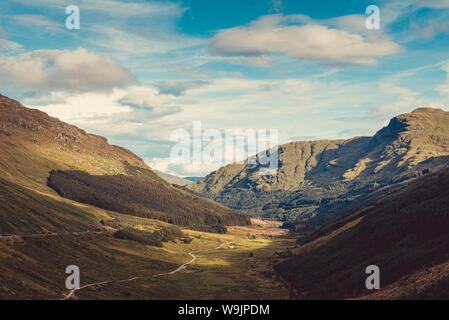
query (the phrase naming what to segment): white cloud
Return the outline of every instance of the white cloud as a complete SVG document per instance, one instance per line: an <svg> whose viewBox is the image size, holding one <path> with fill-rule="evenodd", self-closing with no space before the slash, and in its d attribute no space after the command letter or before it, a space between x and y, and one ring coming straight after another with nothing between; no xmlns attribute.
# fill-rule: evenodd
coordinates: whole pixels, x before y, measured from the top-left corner
<svg viewBox="0 0 449 320"><path fill-rule="evenodd" d="M169 137L171 128L180 126L165 119L171 115L182 112L182 107L176 105L176 98L170 95L160 95L154 87L132 86L123 89L117 88L109 92L84 92L80 93L54 92L50 95L37 98L28 98L23 102L26 106L42 110L69 123L77 125L86 130L110 137L124 135L123 137L136 137L142 139L163 141Z"/></svg>
<svg viewBox="0 0 449 320"><path fill-rule="evenodd" d="M136 81L131 72L118 65L107 55L100 55L90 52L82 47L73 51L67 50L39 50L27 52L16 56L0 56L0 77L5 81L21 87L25 89L60 90L76 92L97 91L106 91L116 87L127 85Z"/></svg>
<svg viewBox="0 0 449 320"><path fill-rule="evenodd" d="M183 164L175 163L169 158L158 158L157 157L150 159L146 159L147 164L152 168L156 170L171 174L177 175L182 177L186 177L190 176L199 177L205 176L211 172L216 170L220 168L223 164Z"/></svg>
<svg viewBox="0 0 449 320"><path fill-rule="evenodd" d="M377 58L398 53L402 50L401 46L386 38L378 35L366 36L341 30L329 28L321 25L297 25L285 24L294 20L298 21L298 16L269 15L262 17L246 26L237 27L221 31L210 40L214 52L226 56L260 56L270 54L283 54L298 60L308 60L335 63L363 65L371 65L376 64Z"/></svg>
<svg viewBox="0 0 449 320"><path fill-rule="evenodd" d="M23 104L28 105L41 106L45 106L55 104L62 104L66 102L66 99L64 93L60 92L52 92L48 95L46 95L26 97L23 101Z"/></svg>
<svg viewBox="0 0 449 320"><path fill-rule="evenodd" d="M176 100L172 95L161 94L157 89L150 87L134 87L130 88L124 96L117 101L123 105L128 105L133 107L142 108L152 108L159 107L172 104Z"/></svg>

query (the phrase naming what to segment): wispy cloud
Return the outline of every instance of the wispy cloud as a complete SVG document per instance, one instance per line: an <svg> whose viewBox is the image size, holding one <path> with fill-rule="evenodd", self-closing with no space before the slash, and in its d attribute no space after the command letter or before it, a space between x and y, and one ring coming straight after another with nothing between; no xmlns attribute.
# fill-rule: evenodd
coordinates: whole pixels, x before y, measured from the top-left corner
<svg viewBox="0 0 449 320"><path fill-rule="evenodd" d="M129 16L149 15L158 16L164 15L169 16L178 16L182 14L183 10L178 3L160 2L125 2L110 0L77 0L76 3L69 3L78 5L81 11L93 11L102 12L114 15ZM69 5L66 2L58 0L11 0L11 1L24 4L31 7L40 7L38 8L46 7L58 9L64 9Z"/></svg>
<svg viewBox="0 0 449 320"><path fill-rule="evenodd" d="M35 14L24 14L22 15L16 15L11 18L15 19L18 23L36 28L42 28L49 31L49 32L54 34L55 33L60 32L63 30L63 26L61 23L57 23L54 21L44 16Z"/></svg>
<svg viewBox="0 0 449 320"><path fill-rule="evenodd" d="M449 63L445 65L444 65L441 69L446 72L447 72L447 77L446 82L437 87L437 89L441 94L446 96L449 97Z"/></svg>
<svg viewBox="0 0 449 320"><path fill-rule="evenodd" d="M1 39L0 37L0 54L4 54L8 55L12 54L16 54L23 51L24 50L22 45L13 41L12 41L5 39Z"/></svg>
<svg viewBox="0 0 449 320"><path fill-rule="evenodd" d="M180 96L186 93L186 91L199 88L210 84L210 81L199 80L197 81L160 81L155 83L155 85L159 90L161 94L169 94L175 96Z"/></svg>
<svg viewBox="0 0 449 320"><path fill-rule="evenodd" d="M282 0L272 0L272 2L271 6L269 10L270 13L280 13L283 9L283 5Z"/></svg>

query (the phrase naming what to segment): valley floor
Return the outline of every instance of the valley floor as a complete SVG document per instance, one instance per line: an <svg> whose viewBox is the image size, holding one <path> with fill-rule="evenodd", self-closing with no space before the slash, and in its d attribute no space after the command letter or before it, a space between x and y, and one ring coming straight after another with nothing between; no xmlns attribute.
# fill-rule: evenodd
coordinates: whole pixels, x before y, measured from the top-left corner
<svg viewBox="0 0 449 320"><path fill-rule="evenodd" d="M189 245L180 241L165 243L163 248L145 246L132 241L115 239L112 235L113 230L53 233L43 235L35 234L16 236L5 236L0 239L0 299L289 299L288 290L271 274L271 264L280 261L278 253L293 245L294 240L280 235L284 232L275 225L256 221L253 227L232 227L227 234L216 234L183 230L193 240ZM69 265L76 265L80 268L81 278L81 290L71 291L65 289L65 268ZM163 224L159 221L127 217L127 219L135 219L136 227L143 230L151 230ZM117 213L109 213L116 217Z"/></svg>

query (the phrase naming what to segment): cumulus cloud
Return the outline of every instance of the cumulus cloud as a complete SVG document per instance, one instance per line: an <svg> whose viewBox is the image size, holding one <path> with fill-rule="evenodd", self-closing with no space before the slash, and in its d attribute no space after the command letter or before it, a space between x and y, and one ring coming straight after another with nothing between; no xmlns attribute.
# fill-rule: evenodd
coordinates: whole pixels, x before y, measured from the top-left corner
<svg viewBox="0 0 449 320"><path fill-rule="evenodd" d="M160 94L167 94L175 96L179 96L183 95L187 91L192 89L196 89L210 84L210 81L197 80L199 81L160 81L155 83L155 85L159 90Z"/></svg>
<svg viewBox="0 0 449 320"><path fill-rule="evenodd" d="M2 80L27 89L56 90L61 90L75 92L100 91L107 91L115 87L121 87L137 81L130 71L118 65L107 55L99 55L82 48L73 51L67 50L39 50L27 52L16 56L0 56L0 76Z"/></svg>
<svg viewBox="0 0 449 320"><path fill-rule="evenodd" d="M386 38L376 35L366 36L320 25L292 25L293 21L298 23L298 19L304 20L305 16L294 16L271 15L262 17L248 25L222 30L211 39L211 45L215 53L226 56L260 56L270 54L283 54L298 60L309 60L333 63L364 65L375 65L378 57L399 53L402 49L401 46Z"/></svg>
<svg viewBox="0 0 449 320"><path fill-rule="evenodd" d="M24 102L26 106L39 109L65 121L78 126L88 131L110 137L118 138L129 141L156 141L160 144L162 140L168 139L173 126L177 127L181 125L172 122L169 116L183 111L181 106L176 105L176 98L172 96L159 95L157 89L151 87L137 86L130 86L125 88L116 88L109 92L86 92L80 93L56 92L39 98L31 94Z"/></svg>
<svg viewBox="0 0 449 320"><path fill-rule="evenodd" d="M138 87L131 90L124 96L117 101L121 105L131 107L134 111L132 116L137 120L141 115L145 120L159 118L182 112L184 110L179 106L175 105L176 100L173 96L164 94L154 88L148 87Z"/></svg>
<svg viewBox="0 0 449 320"><path fill-rule="evenodd" d="M211 172L216 170L220 168L223 164L189 164L175 163L169 158L160 158L156 157L151 159L145 159L149 166L156 170L171 174L177 175L183 177L187 176L191 176L200 177L205 176Z"/></svg>

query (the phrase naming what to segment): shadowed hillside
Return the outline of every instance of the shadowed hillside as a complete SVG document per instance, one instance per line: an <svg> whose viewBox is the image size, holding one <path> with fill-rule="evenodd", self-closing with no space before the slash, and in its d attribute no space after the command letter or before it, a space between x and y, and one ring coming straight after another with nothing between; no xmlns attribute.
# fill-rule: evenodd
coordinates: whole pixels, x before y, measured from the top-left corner
<svg viewBox="0 0 449 320"><path fill-rule="evenodd" d="M373 264L379 266L381 274L381 289L391 284L404 286L408 282L396 282L403 277L416 272L449 261L449 172L445 170L422 178L400 190L384 196L366 206L361 208L346 218L333 222L314 234L299 242L300 246L295 252L295 256L276 266L277 272L291 284L300 298L349 298L374 293L365 289L365 267ZM448 291L441 294L444 284L433 280L428 281L427 291L420 293L419 277L408 286L417 285L410 291L403 290L401 294L396 294L394 298L411 298L426 294L432 296L430 287L434 286L439 288L441 298L447 297ZM385 295L378 298L393 298Z"/></svg>

